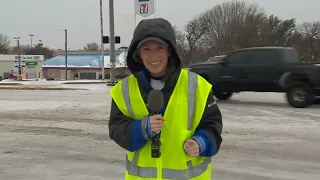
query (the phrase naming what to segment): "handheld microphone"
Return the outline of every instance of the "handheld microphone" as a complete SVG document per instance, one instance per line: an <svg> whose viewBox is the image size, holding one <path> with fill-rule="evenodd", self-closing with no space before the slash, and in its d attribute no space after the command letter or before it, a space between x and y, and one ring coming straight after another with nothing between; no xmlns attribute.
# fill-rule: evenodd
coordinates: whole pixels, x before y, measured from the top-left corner
<svg viewBox="0 0 320 180"><path fill-rule="evenodd" d="M148 106L150 109L152 113L152 115L157 114L159 114L164 105L164 98L162 92L159 90L152 90L148 95ZM159 158L161 155L161 145L160 136L160 132L159 132L152 138L151 151L152 158Z"/></svg>

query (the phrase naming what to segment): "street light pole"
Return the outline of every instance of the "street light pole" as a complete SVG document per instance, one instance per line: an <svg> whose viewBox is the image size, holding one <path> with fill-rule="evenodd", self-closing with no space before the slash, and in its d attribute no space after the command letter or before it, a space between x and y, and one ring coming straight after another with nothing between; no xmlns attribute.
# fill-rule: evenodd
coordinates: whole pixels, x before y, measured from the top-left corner
<svg viewBox="0 0 320 180"><path fill-rule="evenodd" d="M114 4L113 0L109 0L109 11L110 35L110 84L113 85L114 85L115 81L115 68L116 64L115 49L115 42L114 25Z"/></svg>
<svg viewBox="0 0 320 180"><path fill-rule="evenodd" d="M33 40L32 42L33 38L34 35L33 34L29 34L29 35L31 39L31 45L30 43L31 47L30 49L34 48L33 47Z"/></svg>
<svg viewBox="0 0 320 180"><path fill-rule="evenodd" d="M68 55L68 54L67 50L68 52L67 47L68 49L67 42L68 44L67 38L68 40L67 35L67 29L66 29L62 31L65 31L65 80L69 79L68 78L67 76L68 72L67 73L68 67L67 68L68 59L67 61Z"/></svg>
<svg viewBox="0 0 320 180"><path fill-rule="evenodd" d="M104 63L105 65L104 60L104 50L103 35L103 14L102 10L103 12L102 5L102 0L100 0L100 21L101 37L101 53L102 67L101 72L102 70L102 80L105 80L105 70Z"/></svg>
<svg viewBox="0 0 320 180"><path fill-rule="evenodd" d="M17 40L17 44L18 58L18 78L20 82L22 80L21 69L21 60L20 45L20 37L14 37L15 40Z"/></svg>

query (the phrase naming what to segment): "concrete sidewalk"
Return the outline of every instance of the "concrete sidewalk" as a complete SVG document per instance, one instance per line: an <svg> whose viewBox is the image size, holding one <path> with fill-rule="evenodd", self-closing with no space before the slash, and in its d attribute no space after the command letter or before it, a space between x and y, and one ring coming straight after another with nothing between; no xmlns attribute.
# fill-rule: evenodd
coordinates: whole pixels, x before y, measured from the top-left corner
<svg viewBox="0 0 320 180"><path fill-rule="evenodd" d="M89 81L76 81L78 82L70 81L53 81L41 80L35 81L37 80L30 81L32 80L26 81L18 81L7 80L3 81L0 81L0 90L87 90L84 88L80 88L76 86L67 86L69 87L64 86L65 82L67 84L92 84L95 82Z"/></svg>

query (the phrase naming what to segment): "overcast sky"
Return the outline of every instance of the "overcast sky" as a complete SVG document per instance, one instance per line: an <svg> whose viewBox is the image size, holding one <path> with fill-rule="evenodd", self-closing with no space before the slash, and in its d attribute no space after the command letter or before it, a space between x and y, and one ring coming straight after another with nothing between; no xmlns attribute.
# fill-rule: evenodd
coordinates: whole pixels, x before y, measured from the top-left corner
<svg viewBox="0 0 320 180"><path fill-rule="evenodd" d="M100 35L99 0L0 0L1 4L0 17L0 32L12 38L19 35L22 44L30 44L30 38L28 34L35 34L33 42L43 41L44 45L55 49L64 48L64 33L61 29L68 29L68 34L69 48L74 49L83 48L87 42L96 42L100 44ZM157 0L156 5L156 16L168 19L172 24L178 26L181 30L187 22L194 16L203 11L228 0ZM274 14L283 18L296 18L298 22L311 21L315 21L320 20L320 0L246 0L249 2L255 2L265 9L268 14ZM122 37L122 46L128 46L135 26L134 19L134 4L135 0L114 0L115 16L115 34ZM104 14L104 34L109 36L109 10L108 8L109 0L103 0L104 4L103 12ZM142 18L137 17L137 22Z"/></svg>

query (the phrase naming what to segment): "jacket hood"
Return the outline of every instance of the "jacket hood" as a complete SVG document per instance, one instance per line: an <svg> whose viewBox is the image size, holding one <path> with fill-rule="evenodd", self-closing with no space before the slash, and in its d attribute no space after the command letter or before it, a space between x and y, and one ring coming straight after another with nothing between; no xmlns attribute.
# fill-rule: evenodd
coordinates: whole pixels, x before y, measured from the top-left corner
<svg viewBox="0 0 320 180"><path fill-rule="evenodd" d="M171 56L173 56L168 60L172 60L176 61L174 63L176 68L181 67L181 60L177 50L176 37L175 31L174 30L170 22L162 18L156 18L152 19L148 19L140 21L135 30L133 36L133 38L129 47L127 57L127 65L131 73L139 72L143 70L144 70L144 65L134 59L134 54L138 45L140 41L148 37L156 37L161 39L167 43L168 43L169 47L172 48Z"/></svg>

